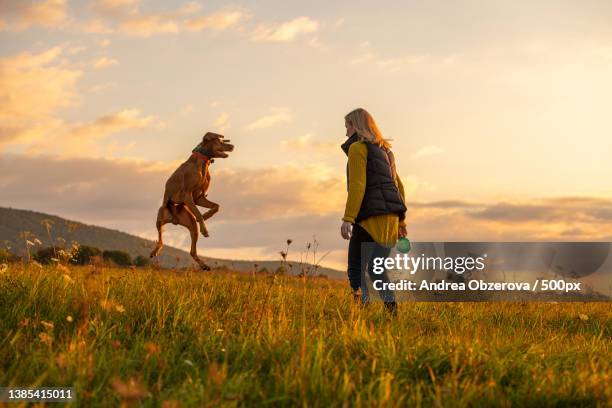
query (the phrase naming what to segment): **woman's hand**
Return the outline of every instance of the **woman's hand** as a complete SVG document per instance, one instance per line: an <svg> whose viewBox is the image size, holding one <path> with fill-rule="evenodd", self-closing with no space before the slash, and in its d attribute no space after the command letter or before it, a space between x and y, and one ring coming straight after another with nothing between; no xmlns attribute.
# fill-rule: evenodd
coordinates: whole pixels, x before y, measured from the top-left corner
<svg viewBox="0 0 612 408"><path fill-rule="evenodd" d="M352 229L352 225L350 222L344 221L341 226L341 236L345 239L347 240L351 238Z"/></svg>
<svg viewBox="0 0 612 408"><path fill-rule="evenodd" d="M400 226L398 232L399 238L402 238L407 236L407 230L406 226Z"/></svg>

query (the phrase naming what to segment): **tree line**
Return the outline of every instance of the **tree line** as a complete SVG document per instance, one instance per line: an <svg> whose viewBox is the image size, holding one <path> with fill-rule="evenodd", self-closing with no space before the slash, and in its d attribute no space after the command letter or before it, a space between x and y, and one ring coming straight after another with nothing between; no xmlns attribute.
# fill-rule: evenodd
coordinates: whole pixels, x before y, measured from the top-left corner
<svg viewBox="0 0 612 408"><path fill-rule="evenodd" d="M150 259L144 256L140 255L133 258L128 252L117 250L102 250L94 246L80 245L67 251L65 248L57 246L44 247L40 248L32 255L32 259L41 264L46 265L56 263L67 263L77 265L88 265L102 261L114 265L124 267L134 266L139 267L147 267L150 263ZM0 248L0 263L9 263L21 261L21 257L11 252L7 249Z"/></svg>

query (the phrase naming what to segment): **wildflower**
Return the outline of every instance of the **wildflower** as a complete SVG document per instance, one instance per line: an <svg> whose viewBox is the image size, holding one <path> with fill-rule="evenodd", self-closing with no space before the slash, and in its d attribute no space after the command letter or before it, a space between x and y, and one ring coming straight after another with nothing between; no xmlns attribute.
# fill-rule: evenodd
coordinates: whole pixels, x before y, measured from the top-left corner
<svg viewBox="0 0 612 408"><path fill-rule="evenodd" d="M0 264L0 274L1 274L5 273L8 269L8 264L4 263L2 264Z"/></svg>
<svg viewBox="0 0 612 408"><path fill-rule="evenodd" d="M48 330L53 330L54 326L53 322L41 321L41 324Z"/></svg>
<svg viewBox="0 0 612 408"><path fill-rule="evenodd" d="M120 313L124 313L125 312L125 308L120 304L110 299L102 299L100 303L101 306L105 311L110 312L114 310Z"/></svg>
<svg viewBox="0 0 612 408"><path fill-rule="evenodd" d="M69 314L66 318L67 321L69 322L73 322L73 317L70 315Z"/></svg>
<svg viewBox="0 0 612 408"><path fill-rule="evenodd" d="M589 320L589 316L585 314L579 314L578 316L580 320L584 321L588 321Z"/></svg>
<svg viewBox="0 0 612 408"><path fill-rule="evenodd" d="M160 351L160 346L152 342L147 342L145 345L145 349L147 350L149 354L158 354Z"/></svg>
<svg viewBox="0 0 612 408"><path fill-rule="evenodd" d="M287 245L291 245L292 241L293 243L292 239L287 239Z"/></svg>
<svg viewBox="0 0 612 408"><path fill-rule="evenodd" d="M227 375L227 366L223 366L219 367L219 365L215 363L211 363L213 364L210 364L208 372L210 380L217 385L220 385L226 379Z"/></svg>
<svg viewBox="0 0 612 408"><path fill-rule="evenodd" d="M131 378L124 382L117 378L115 378L111 381L111 385L117 394L123 399L129 401L135 401L143 399L149 397L150 395L148 391L139 381L134 378Z"/></svg>
<svg viewBox="0 0 612 408"><path fill-rule="evenodd" d="M64 368L67 366L66 355L65 353L59 353L56 358L56 362L57 364L60 368Z"/></svg>
<svg viewBox="0 0 612 408"><path fill-rule="evenodd" d="M41 342L51 346L51 345L53 341L53 337L47 333L46 332L42 332L38 334L38 336Z"/></svg>
<svg viewBox="0 0 612 408"><path fill-rule="evenodd" d="M282 258L283 259L285 260L287 256L287 253L284 251L280 251L280 254Z"/></svg>
<svg viewBox="0 0 612 408"><path fill-rule="evenodd" d="M100 301L100 305L102 308L103 309L108 312L112 310L112 301L104 299Z"/></svg>

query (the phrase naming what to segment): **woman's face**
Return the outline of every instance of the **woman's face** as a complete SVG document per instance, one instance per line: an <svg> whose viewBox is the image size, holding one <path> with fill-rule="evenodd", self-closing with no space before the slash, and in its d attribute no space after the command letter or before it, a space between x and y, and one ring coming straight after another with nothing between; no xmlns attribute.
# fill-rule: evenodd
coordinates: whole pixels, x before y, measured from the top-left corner
<svg viewBox="0 0 612 408"><path fill-rule="evenodd" d="M345 119L346 135L348 137L352 136L355 132L355 129L352 124L349 120Z"/></svg>

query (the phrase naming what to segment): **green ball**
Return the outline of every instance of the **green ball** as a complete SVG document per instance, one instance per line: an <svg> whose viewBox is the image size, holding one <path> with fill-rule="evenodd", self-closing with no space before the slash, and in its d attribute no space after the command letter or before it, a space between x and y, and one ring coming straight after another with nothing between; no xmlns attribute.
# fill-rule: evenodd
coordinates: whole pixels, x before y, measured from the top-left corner
<svg viewBox="0 0 612 408"><path fill-rule="evenodd" d="M411 247L410 241L406 238L405 237L401 237L398 241L396 247L399 252L403 253L407 253L410 251Z"/></svg>

